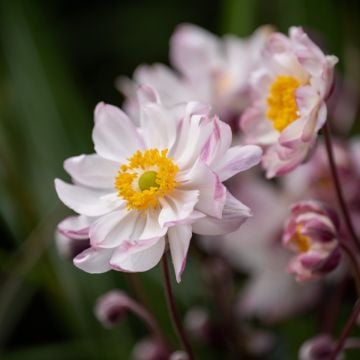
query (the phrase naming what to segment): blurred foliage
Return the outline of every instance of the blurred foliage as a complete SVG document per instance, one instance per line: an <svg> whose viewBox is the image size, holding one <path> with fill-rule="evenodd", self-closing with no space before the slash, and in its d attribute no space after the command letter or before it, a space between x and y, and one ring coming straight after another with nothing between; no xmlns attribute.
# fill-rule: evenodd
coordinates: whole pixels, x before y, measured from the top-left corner
<svg viewBox="0 0 360 360"><path fill-rule="evenodd" d="M146 334L143 324L131 318L113 331L104 330L96 321L92 311L96 297L117 286L135 294L129 276L114 272L96 276L85 274L58 256L53 242L55 226L67 213L56 197L52 183L55 177L65 177L62 167L63 160L71 155L91 152L92 109L100 99L120 106L121 98L113 86L115 77L120 74L131 75L136 66L143 62L166 62L169 38L178 22L193 22L218 34L231 32L242 36L250 34L259 24L272 23L285 32L290 25L302 25L318 34L330 52L337 54L341 60L339 67L359 85L360 69L353 64L359 59L360 42L358 20L360 5L359 1L311 0L234 0L130 1L10 0L0 0L0 267L0 355L2 359L126 359L135 341ZM305 339L315 334L315 323L307 318L298 318L279 326L276 330L284 340L272 357L276 359L295 358L298 346ZM181 286L175 288L181 311L191 304L207 304L207 294L202 283L198 264L191 258ZM171 340L176 344L165 308L158 268L140 276L143 281L147 301ZM212 355L204 353L202 358L210 359Z"/></svg>

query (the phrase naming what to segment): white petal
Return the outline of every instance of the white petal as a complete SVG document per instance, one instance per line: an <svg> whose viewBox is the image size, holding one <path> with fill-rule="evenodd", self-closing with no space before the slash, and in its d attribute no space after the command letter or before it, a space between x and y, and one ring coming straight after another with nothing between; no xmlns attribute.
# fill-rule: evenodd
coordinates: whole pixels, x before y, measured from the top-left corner
<svg viewBox="0 0 360 360"><path fill-rule="evenodd" d="M107 215L103 216L93 223L90 229L90 239L92 246L104 248L113 248L125 243L136 244L138 241L156 239L165 235L167 228L161 228L157 220L157 216L151 211L149 211L144 214L135 210L129 211L124 207Z"/></svg>
<svg viewBox="0 0 360 360"><path fill-rule="evenodd" d="M107 196L109 195L113 195L103 191L98 191L81 186L68 184L59 179L55 179L55 187L60 200L67 206L76 212L83 215L90 216L100 216L118 208L121 204L121 200L115 196Z"/></svg>
<svg viewBox="0 0 360 360"><path fill-rule="evenodd" d="M218 175L209 168L205 163L198 161L189 172L181 174L181 189L192 190L199 190L199 198L195 208L200 211L208 215L220 218L222 213L223 208L225 201L225 195L226 193L224 185L220 181Z"/></svg>
<svg viewBox="0 0 360 360"><path fill-rule="evenodd" d="M127 248L120 248L115 251L110 261L111 267L115 270L129 272L143 272L149 270L157 265L161 258L164 252L165 246L165 242L164 238L154 240L139 242L136 246L132 246Z"/></svg>
<svg viewBox="0 0 360 360"><path fill-rule="evenodd" d="M66 218L58 224L58 229L60 233L69 238L74 239L89 239L89 229L93 219L85 216L79 215L81 216L71 216Z"/></svg>
<svg viewBox="0 0 360 360"><path fill-rule="evenodd" d="M261 148L255 145L249 145L245 146L236 146L229 149L226 153L220 164L218 164L214 171L218 174L221 181L224 181L235 175L240 172L247 170L258 164L261 160L262 152Z"/></svg>
<svg viewBox="0 0 360 360"><path fill-rule="evenodd" d="M67 159L64 163L64 168L70 175L75 183L90 187L102 189L114 189L114 180L119 168L119 164L101 157L95 153L90 155L81 155Z"/></svg>
<svg viewBox="0 0 360 360"><path fill-rule="evenodd" d="M104 158L118 162L123 162L136 151L144 148L143 142L136 128L125 113L118 108L114 106L102 103L99 103L95 110L95 124L93 132L93 140L95 145L95 149L98 154Z"/></svg>
<svg viewBox="0 0 360 360"><path fill-rule="evenodd" d="M233 231L237 230L244 221L252 215L250 209L239 201L228 192L227 191L226 197L226 201L221 219L215 218L209 216L203 219L197 221L192 225L194 233L205 235L221 235L233 232Z"/></svg>
<svg viewBox="0 0 360 360"><path fill-rule="evenodd" d="M169 228L168 233L168 238L170 250L171 255L177 282L179 283L181 280L181 274L183 273L186 263L186 259L189 246L192 235L192 230L190 225L180 225Z"/></svg>
<svg viewBox="0 0 360 360"><path fill-rule="evenodd" d="M111 270L109 262L113 251L108 249L95 249L90 247L78 255L74 259L74 265L86 272L94 274L97 273L103 273Z"/></svg>
<svg viewBox="0 0 360 360"><path fill-rule="evenodd" d="M140 107L141 113L141 119L140 117L142 133L148 148L157 148L161 150L166 149L170 149L174 143L176 138L177 117L177 111L172 112L171 109L167 109L159 104L149 102Z"/></svg>
<svg viewBox="0 0 360 360"><path fill-rule="evenodd" d="M195 190L191 191L176 189L171 193L171 196L167 196L159 200L162 208L160 212L158 221L161 227L172 226L170 225L188 219L192 214L199 197L199 191Z"/></svg>

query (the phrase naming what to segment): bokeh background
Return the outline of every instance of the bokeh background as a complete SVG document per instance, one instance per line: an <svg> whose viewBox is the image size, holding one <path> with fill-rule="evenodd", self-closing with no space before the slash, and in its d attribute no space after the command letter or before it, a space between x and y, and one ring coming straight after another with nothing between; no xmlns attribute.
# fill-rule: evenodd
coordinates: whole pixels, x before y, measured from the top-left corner
<svg viewBox="0 0 360 360"><path fill-rule="evenodd" d="M183 0L179 1L157 0L150 1L140 0L77 0L0 0L0 358L9 360L40 359L126 359L137 340L146 334L143 325L131 316L113 331L104 330L93 316L93 309L96 298L106 291L116 287L124 289L133 294L137 284L131 276L113 272L95 276L84 273L74 267L71 262L60 258L54 244L54 230L56 225L68 212L55 195L52 179L56 177L67 178L62 169L63 160L72 155L92 152L91 135L93 110L97 102L104 101L121 106L122 98L113 85L117 75L131 75L139 63L167 62L169 36L180 22L192 22L218 34L232 33L243 36L250 35L260 24L273 24L284 33L290 25L304 25L327 50L340 58L339 70L353 81L355 88L360 84L360 60L359 1L319 0ZM295 359L298 347L303 340L315 334L313 317L309 315L296 318L277 325L274 329L281 339L270 359ZM196 262L190 258L181 286L176 286L175 290L181 311L195 303L211 307L207 290L202 283ZM144 285L144 295L171 340L176 342L165 309L159 269L140 275ZM222 358L220 354L208 353L201 348L202 359Z"/></svg>

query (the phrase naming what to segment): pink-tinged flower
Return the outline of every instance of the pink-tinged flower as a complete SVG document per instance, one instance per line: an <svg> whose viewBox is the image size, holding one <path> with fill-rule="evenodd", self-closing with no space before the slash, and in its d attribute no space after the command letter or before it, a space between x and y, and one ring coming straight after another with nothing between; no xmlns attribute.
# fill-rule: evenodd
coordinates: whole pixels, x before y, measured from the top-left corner
<svg viewBox="0 0 360 360"><path fill-rule="evenodd" d="M291 209L291 214L285 229L283 237L283 245L298 254L290 261L288 269L290 273L295 274L298 281L304 281L318 278L330 272L336 268L339 263L341 255L338 237L339 222L335 213L319 202L310 200L297 203Z"/></svg>
<svg viewBox="0 0 360 360"><path fill-rule="evenodd" d="M299 360L329 360L335 349L336 345L333 339L329 335L325 334L322 334L317 336L306 341L301 347L299 351ZM343 355L339 354L336 358L336 360L340 360L343 359Z"/></svg>
<svg viewBox="0 0 360 360"><path fill-rule="evenodd" d="M325 56L321 50L311 41L300 27L291 27L289 33L289 37L276 32L268 38L263 54L263 64L253 74L251 81L253 89L254 99L253 105L244 112L241 121L241 126L245 134L247 142L262 145L266 148L262 162L268 178L285 174L292 170L305 160L314 144L319 130L326 121L327 113L326 101L331 89L333 78L333 68L337 61L336 56Z"/></svg>
<svg viewBox="0 0 360 360"><path fill-rule="evenodd" d="M230 147L232 138L230 127L211 114L209 107L199 103L180 104L173 108L167 108L162 105L156 93L150 87L142 87L140 93L140 126L136 127L126 114L116 107L101 103L95 108L95 124L93 135L96 154L76 156L65 161L65 169L72 177L74 184L68 184L58 179L54 181L58 195L65 205L92 221L87 228L91 246L74 259L75 265L89 273L99 273L114 269L120 271L135 272L146 271L154 267L160 260L168 245L178 282L184 269L192 232L210 235L235 231L250 215L250 210L227 191L222 182L239 172L249 169L260 161L261 149L255 145Z"/></svg>
<svg viewBox="0 0 360 360"><path fill-rule="evenodd" d="M319 283L297 283L290 274L284 271L290 259L290 254L281 244L281 237L284 221L287 215L289 206L293 202L282 189L276 187L256 174L242 174L230 181L229 187L235 197L243 199L252 209L254 216L244 223L240 229L232 233L216 238L203 239L202 243L207 249L219 252L237 269L249 275L248 279L245 283L238 296L237 307L239 316L249 318L255 317L264 322L271 323L284 320L293 315L307 309L316 302L321 292L321 287Z"/></svg>
<svg viewBox="0 0 360 360"><path fill-rule="evenodd" d="M135 118L138 111L138 106L135 94L136 84L149 84L157 90L163 103L168 106L172 106L180 102L197 100L209 103L224 121L230 121L234 116L236 117L250 104L249 75L256 67L260 59L260 54L266 39L273 30L269 27L263 27L259 29L249 38L243 39L230 35L220 38L197 26L189 24L182 24L177 27L170 41L170 62L177 71L176 72L161 64L139 66L136 70L133 77L134 82L122 77L117 80L117 88L126 96L125 108L126 112L132 114Z"/></svg>

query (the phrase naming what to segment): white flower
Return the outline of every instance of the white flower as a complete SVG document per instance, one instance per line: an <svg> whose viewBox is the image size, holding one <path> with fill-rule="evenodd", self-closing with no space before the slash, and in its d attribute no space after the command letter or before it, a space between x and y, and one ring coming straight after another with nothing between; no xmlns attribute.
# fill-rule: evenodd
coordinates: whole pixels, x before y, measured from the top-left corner
<svg viewBox="0 0 360 360"><path fill-rule="evenodd" d="M327 115L327 108L325 102L331 89L333 78L333 68L337 61L336 56L325 56L321 50L311 41L301 28L291 27L288 37L279 33L274 33L268 38L263 55L263 63L253 75L251 80L254 93L254 104L242 115L241 124L248 143L262 145L267 148L263 158L263 165L269 178L287 173L303 162L313 146L320 128L324 125Z"/></svg>
<svg viewBox="0 0 360 360"><path fill-rule="evenodd" d="M123 111L113 106L100 103L95 110L95 124L93 135L96 154L76 156L65 161L65 169L72 177L74 184L68 184L59 179L55 180L56 191L63 203L88 220L88 235L92 246L74 259L75 265L88 272L95 273L107 271L111 269L134 272L149 270L159 262L167 245L169 246L177 279L179 282L184 268L192 232L201 234L224 233L235 230L250 214L250 210L227 191L222 182L234 175L255 165L261 160L261 150L258 146L230 147L232 137L230 127L209 113L209 107L199 103L189 103L166 109L161 103L156 93L150 87L142 87L139 94L140 114L140 127L136 127Z"/></svg>

